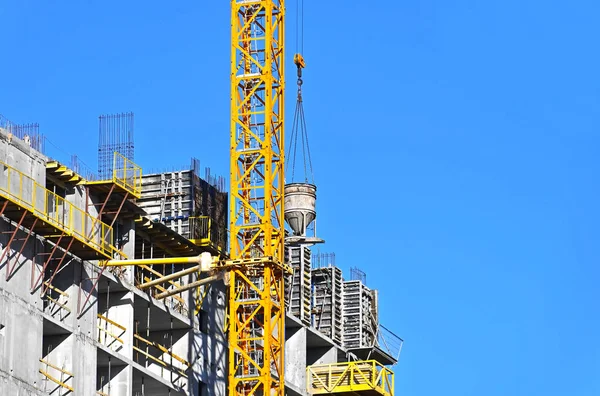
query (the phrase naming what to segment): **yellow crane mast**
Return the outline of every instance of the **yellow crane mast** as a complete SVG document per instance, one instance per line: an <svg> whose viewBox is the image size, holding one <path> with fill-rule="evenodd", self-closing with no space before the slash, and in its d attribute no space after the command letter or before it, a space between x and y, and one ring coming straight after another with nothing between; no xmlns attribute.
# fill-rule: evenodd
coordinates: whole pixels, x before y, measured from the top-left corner
<svg viewBox="0 0 600 396"><path fill-rule="evenodd" d="M284 275L286 268L284 261L284 11L283 0L231 0L231 98L230 193L230 239L228 329L229 351L228 391L230 395L247 395L284 396Z"/></svg>

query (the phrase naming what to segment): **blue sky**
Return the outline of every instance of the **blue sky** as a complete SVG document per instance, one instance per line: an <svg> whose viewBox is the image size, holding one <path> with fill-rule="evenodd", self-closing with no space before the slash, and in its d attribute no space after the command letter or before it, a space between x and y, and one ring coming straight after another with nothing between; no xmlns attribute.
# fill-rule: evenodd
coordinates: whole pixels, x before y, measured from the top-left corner
<svg viewBox="0 0 600 396"><path fill-rule="evenodd" d="M391 1L365 2L332 0L305 4L305 107L319 197L318 233L328 241L321 252L336 252L337 262L346 272L353 265L366 271L368 284L380 290L382 322L407 340L397 369L397 395L600 395L600 327L598 251L599 198L600 92L598 45L600 5L592 1ZM188 164L193 155L219 175L228 174L229 1L179 2L166 7L162 1L71 1L67 2L18 1L1 3L2 44L0 113L17 122L39 122L44 133L67 153L76 153L95 168L98 114L134 111L136 126L136 160L145 168L159 169ZM292 118L295 78L291 58L295 50L294 1L288 1L288 121Z"/></svg>

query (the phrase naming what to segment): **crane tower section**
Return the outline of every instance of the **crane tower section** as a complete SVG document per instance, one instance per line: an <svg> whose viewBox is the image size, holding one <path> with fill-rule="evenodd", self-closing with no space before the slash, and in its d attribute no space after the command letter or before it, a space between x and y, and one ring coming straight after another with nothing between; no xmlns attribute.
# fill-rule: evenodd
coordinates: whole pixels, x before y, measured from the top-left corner
<svg viewBox="0 0 600 396"><path fill-rule="evenodd" d="M284 299L284 212L283 207L284 169L284 5L282 0L232 0L231 42L231 68L230 223L229 318L229 368L228 389L229 395L284 396L284 322L285 318Z"/></svg>

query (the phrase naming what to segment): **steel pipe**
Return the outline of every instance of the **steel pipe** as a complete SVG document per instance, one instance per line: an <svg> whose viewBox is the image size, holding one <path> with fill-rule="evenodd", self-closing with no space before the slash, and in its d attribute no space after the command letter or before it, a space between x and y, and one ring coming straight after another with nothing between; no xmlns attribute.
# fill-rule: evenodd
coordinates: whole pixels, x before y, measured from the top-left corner
<svg viewBox="0 0 600 396"><path fill-rule="evenodd" d="M202 271L202 267L203 266L199 265L180 271L171 274L139 285L138 288L141 289L145 289L165 282L189 274L200 271Z"/></svg>
<svg viewBox="0 0 600 396"><path fill-rule="evenodd" d="M179 264L199 264L202 256L193 256L191 257L185 257L163 258L142 259L124 260L108 260L105 265L108 266L119 266L142 265L156 265Z"/></svg>
<svg viewBox="0 0 600 396"><path fill-rule="evenodd" d="M162 299L182 292L217 280L223 277L223 272L200 280L183 286L179 288L166 291L155 296L156 299Z"/></svg>
<svg viewBox="0 0 600 396"><path fill-rule="evenodd" d="M118 266L143 265L157 265L180 264L200 264L203 271L210 269L213 261L217 259L212 257L207 251L197 256L187 257L159 258L142 259L122 260L109 260L105 262L105 266L111 267Z"/></svg>

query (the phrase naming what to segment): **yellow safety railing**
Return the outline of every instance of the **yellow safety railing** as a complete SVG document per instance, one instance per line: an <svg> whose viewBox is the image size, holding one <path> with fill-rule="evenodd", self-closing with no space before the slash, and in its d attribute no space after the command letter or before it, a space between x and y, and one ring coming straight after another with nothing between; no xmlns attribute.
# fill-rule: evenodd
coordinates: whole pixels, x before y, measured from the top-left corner
<svg viewBox="0 0 600 396"><path fill-rule="evenodd" d="M43 296L47 301L44 305L44 310L47 310L50 315L53 316L58 312L63 312L62 310L69 314L71 313L71 309L67 306L69 297L69 294L59 289L47 281L43 283L50 291ZM58 307L58 311L54 309Z"/></svg>
<svg viewBox="0 0 600 396"><path fill-rule="evenodd" d="M193 216L189 218L190 241L198 246L210 246L218 249L219 250L224 250L226 246L226 236L221 235L216 229L212 219L208 216Z"/></svg>
<svg viewBox="0 0 600 396"><path fill-rule="evenodd" d="M350 392L375 391L384 396L393 396L394 392L394 373L388 368L373 360L367 361L359 361L317 365L307 367L307 391L311 394L345 393Z"/></svg>
<svg viewBox="0 0 600 396"><path fill-rule="evenodd" d="M0 195L17 205L28 210L35 216L44 222L50 224L66 234L73 237L108 258L112 258L112 253L117 249L112 245L113 237L113 228L54 193L48 190L33 179L5 163L0 161Z"/></svg>
<svg viewBox="0 0 600 396"><path fill-rule="evenodd" d="M114 321L100 314L97 314L98 324L97 322L98 336L98 342L108 347L114 346L116 340L120 344L116 346L123 346L125 341L121 338L126 331L126 327L125 327Z"/></svg>
<svg viewBox="0 0 600 396"><path fill-rule="evenodd" d="M113 164L112 179L88 181L85 183L90 185L99 184L113 183L119 186L136 198L141 198L142 182L142 168L121 154L121 153L114 151Z"/></svg>
<svg viewBox="0 0 600 396"><path fill-rule="evenodd" d="M47 360L41 359L38 360L46 367L39 369L39 373L40 373L49 380L62 387L70 391L71 392L75 392L72 386L66 384L66 382L73 378L73 374L70 372L50 363ZM58 371L61 378L59 380L48 372L50 368ZM61 377L66 376L66 379Z"/></svg>
<svg viewBox="0 0 600 396"><path fill-rule="evenodd" d="M209 216L194 216L189 218L190 241L195 244L199 246L208 246L211 242L211 231L212 221Z"/></svg>
<svg viewBox="0 0 600 396"><path fill-rule="evenodd" d="M134 350L140 353L161 366L168 369L170 365L177 373L178 373L185 378L187 378L187 374L185 372L191 365L188 361L172 352L167 348L159 343L148 340L138 334L134 334L135 339L150 347L153 347L162 353L162 355L167 355L171 357L180 363L180 367L168 363L163 359L156 357L140 348L138 342L133 347Z"/></svg>
<svg viewBox="0 0 600 396"><path fill-rule="evenodd" d="M187 314L188 310L188 305L184 299L177 295L174 295L166 298L166 299L172 301L171 308L179 313L183 314ZM160 278L166 275L155 270L149 266L143 265L139 266L138 279L140 283L149 282L155 279L144 275L141 271L145 270L159 278ZM170 281L165 282L177 289L182 287L182 285L172 280L168 280ZM161 293L168 291L167 289L160 285L156 285L151 288L158 290L157 291ZM157 293L152 293L153 296Z"/></svg>
<svg viewBox="0 0 600 396"><path fill-rule="evenodd" d="M124 189L137 198L141 197L142 172L142 168L137 165L121 154L115 151L114 153L113 170L113 182L119 185Z"/></svg>

